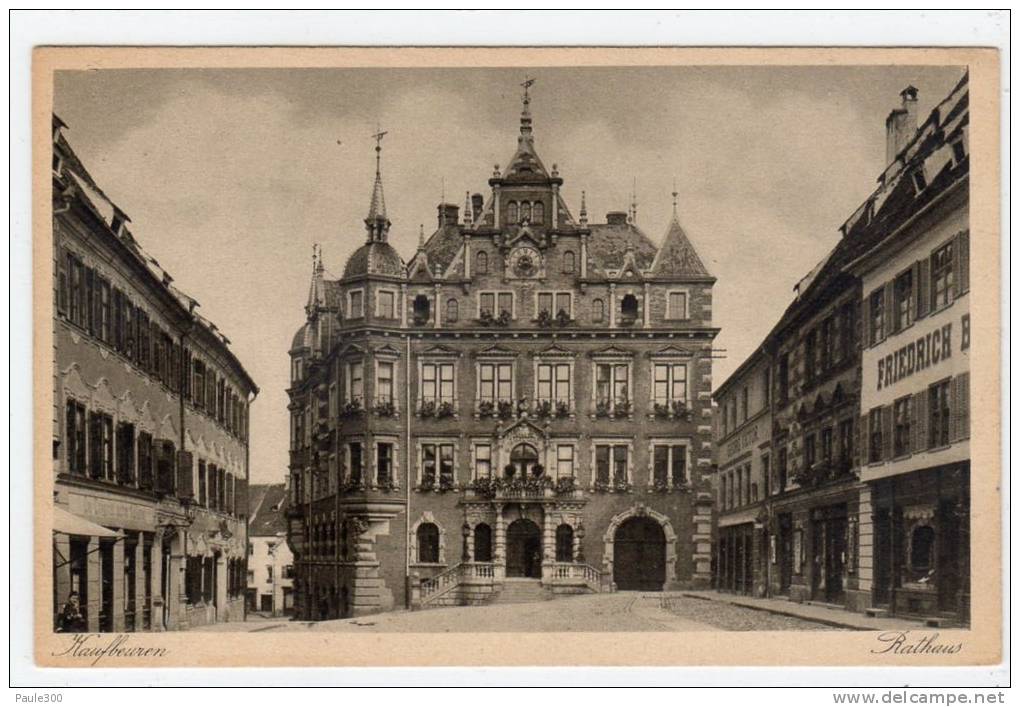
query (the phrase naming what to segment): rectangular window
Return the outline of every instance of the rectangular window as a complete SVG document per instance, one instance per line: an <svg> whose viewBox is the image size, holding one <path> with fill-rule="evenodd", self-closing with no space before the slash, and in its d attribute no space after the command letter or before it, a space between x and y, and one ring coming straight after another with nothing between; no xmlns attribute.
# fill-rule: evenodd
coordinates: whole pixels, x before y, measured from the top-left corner
<svg viewBox="0 0 1020 707"><path fill-rule="evenodd" d="M777 463L777 488L780 493L786 490L788 481L788 450L784 447L779 448Z"/></svg>
<svg viewBox="0 0 1020 707"><path fill-rule="evenodd" d="M839 422L839 453L838 460L840 471L848 471L851 465L851 461L853 446L853 420L849 418Z"/></svg>
<svg viewBox="0 0 1020 707"><path fill-rule="evenodd" d="M376 478L378 486L388 486L392 481L393 451L393 444L381 442L377 444L376 469Z"/></svg>
<svg viewBox="0 0 1020 707"><path fill-rule="evenodd" d="M831 464L833 457L833 428L827 427L822 430L820 435L821 443L821 459L826 465Z"/></svg>
<svg viewBox="0 0 1020 707"><path fill-rule="evenodd" d="M538 364L537 398L539 401L562 402L569 403L571 398L570 387L570 364L564 363L560 364Z"/></svg>
<svg viewBox="0 0 1020 707"><path fill-rule="evenodd" d="M741 420L746 422L749 416L749 388L743 387L741 395Z"/></svg>
<svg viewBox="0 0 1020 707"><path fill-rule="evenodd" d="M932 302L931 309L934 311L951 303L954 295L954 255L953 242L951 241L933 252L930 265L931 277L931 292Z"/></svg>
<svg viewBox="0 0 1020 707"><path fill-rule="evenodd" d="M454 479L454 444L446 444L424 443L421 447L422 451L421 470L421 484L423 488L431 488L435 486L438 479L443 486L452 486Z"/></svg>
<svg viewBox="0 0 1020 707"><path fill-rule="evenodd" d="M929 412L930 416L928 441L930 449L949 445L950 435L949 427L950 419L949 390L950 382L946 380L929 387Z"/></svg>
<svg viewBox="0 0 1020 707"><path fill-rule="evenodd" d="M376 393L377 401L381 403L393 403L393 385L394 365L392 361L379 361L377 364L377 388Z"/></svg>
<svg viewBox="0 0 1020 707"><path fill-rule="evenodd" d="M453 402L454 365L450 363L423 363L422 368L422 400L428 402Z"/></svg>
<svg viewBox="0 0 1020 707"><path fill-rule="evenodd" d="M490 316L495 316L495 293L481 293L479 299L479 314L481 317Z"/></svg>
<svg viewBox="0 0 1020 707"><path fill-rule="evenodd" d="M789 354L787 353L781 357L778 368L778 392L780 397L779 404L785 405L789 402L790 390L789 367Z"/></svg>
<svg viewBox="0 0 1020 707"><path fill-rule="evenodd" d="M574 446L569 444L561 444L557 446L557 459L556 478L572 478L574 475L574 457L575 453Z"/></svg>
<svg viewBox="0 0 1020 707"><path fill-rule="evenodd" d="M613 448L613 480L614 484L625 484L628 480L628 448L624 445L615 445Z"/></svg>
<svg viewBox="0 0 1020 707"><path fill-rule="evenodd" d="M348 444L349 461L350 465L349 472L349 479L354 484L360 484L363 480L363 459L362 444L359 442L352 442Z"/></svg>
<svg viewBox="0 0 1020 707"><path fill-rule="evenodd" d="M117 453L116 457L117 475L117 481L122 484L135 484L135 430L133 425L128 423L119 423L117 429Z"/></svg>
<svg viewBox="0 0 1020 707"><path fill-rule="evenodd" d="M806 336L804 348L805 354L805 380L807 385L811 385L815 381L818 371L817 330L811 330Z"/></svg>
<svg viewBox="0 0 1020 707"><path fill-rule="evenodd" d="M572 313L571 298L572 300L571 293L567 292L560 292L555 295L556 302L555 307L556 311L555 313L558 317L562 311L566 316L571 317Z"/></svg>
<svg viewBox="0 0 1020 707"><path fill-rule="evenodd" d="M610 404L625 403L629 401L629 363L613 363L611 364L598 364L596 368L596 390L597 402L604 404Z"/></svg>
<svg viewBox="0 0 1020 707"><path fill-rule="evenodd" d="M835 321L834 317L829 317L822 323L821 338L821 346L819 368L820 372L828 371L831 367L833 363L834 357L833 346L834 348L834 339Z"/></svg>
<svg viewBox="0 0 1020 707"><path fill-rule="evenodd" d="M880 288L871 293L868 304L870 315L870 319L868 323L869 331L869 338L871 345L884 339L885 333L885 320L884 322L885 305L884 288Z"/></svg>
<svg viewBox="0 0 1020 707"><path fill-rule="evenodd" d="M91 412L89 418L89 438L90 472L91 477L95 479L113 480L113 421L109 415L98 412Z"/></svg>
<svg viewBox="0 0 1020 707"><path fill-rule="evenodd" d="M421 486L424 488L431 488L435 486L437 475L437 449L435 444L422 444L421 477Z"/></svg>
<svg viewBox="0 0 1020 707"><path fill-rule="evenodd" d="M675 402L687 402L687 388L686 365L681 363L656 363L653 370L653 395L655 403L663 405Z"/></svg>
<svg viewBox="0 0 1020 707"><path fill-rule="evenodd" d="M497 302L499 312L499 316L513 316L513 293L509 292L499 292Z"/></svg>
<svg viewBox="0 0 1020 707"><path fill-rule="evenodd" d="M479 365L480 395L480 400L489 402L506 401L512 400L513 396L512 386L513 380L513 364L509 363L488 364L484 363Z"/></svg>
<svg viewBox="0 0 1020 707"><path fill-rule="evenodd" d="M202 507L208 507L207 484L207 470L205 460L199 460L198 465L198 505Z"/></svg>
<svg viewBox="0 0 1020 707"><path fill-rule="evenodd" d="M474 447L474 468L475 478L491 478L491 446L488 444L476 444Z"/></svg>
<svg viewBox="0 0 1020 707"><path fill-rule="evenodd" d="M610 461L611 445L596 445L595 450L595 478L596 482L606 485L610 484Z"/></svg>
<svg viewBox="0 0 1020 707"><path fill-rule="evenodd" d="M454 470L454 446L451 444L441 444L439 447L439 478L441 487L452 487L455 479Z"/></svg>
<svg viewBox="0 0 1020 707"><path fill-rule="evenodd" d="M554 314L553 309L553 293L544 292L537 295L537 314L545 313L549 315Z"/></svg>
<svg viewBox="0 0 1020 707"><path fill-rule="evenodd" d="M353 291L349 293L349 318L360 318L364 316L363 292L359 290L360 291Z"/></svg>
<svg viewBox="0 0 1020 707"><path fill-rule="evenodd" d="M378 298L377 305L377 317L382 318L391 319L395 318L395 293L387 290L381 290L376 293Z"/></svg>
<svg viewBox="0 0 1020 707"><path fill-rule="evenodd" d="M675 487L683 485L686 481L686 469L687 455L686 446L673 444L660 444L653 447L653 481L656 486L671 486Z"/></svg>
<svg viewBox="0 0 1020 707"><path fill-rule="evenodd" d="M814 433L805 435L804 440L804 461L806 469L811 469L815 464L817 460L817 454L816 437Z"/></svg>
<svg viewBox="0 0 1020 707"><path fill-rule="evenodd" d="M882 408L874 408L869 412L868 419L868 463L880 462L882 459L883 446L882 431Z"/></svg>
<svg viewBox="0 0 1020 707"><path fill-rule="evenodd" d="M668 302L668 311L667 318L672 319L688 319L687 300L687 293L683 292L670 292Z"/></svg>
<svg viewBox="0 0 1020 707"><path fill-rule="evenodd" d="M71 473L84 475L86 471L86 413L84 405L68 398L66 405L66 438L68 471Z"/></svg>
<svg viewBox="0 0 1020 707"><path fill-rule="evenodd" d="M770 491L773 487L773 481L771 477L770 458L768 455L763 455L761 459L762 477L764 485L763 490L766 496L770 495Z"/></svg>
<svg viewBox="0 0 1020 707"><path fill-rule="evenodd" d="M913 323L914 305L914 294L913 271L908 269L896 278L894 284L894 314L895 320L894 325L895 331L901 331L909 327Z"/></svg>
<svg viewBox="0 0 1020 707"><path fill-rule="evenodd" d="M894 457L898 457L903 456L909 453L911 449L911 421L910 406L911 398L909 396L894 401L894 437L893 441L894 453Z"/></svg>
<svg viewBox="0 0 1020 707"><path fill-rule="evenodd" d="M348 402L359 402L363 401L364 395L364 366L362 362L352 362L348 364L349 385L348 394Z"/></svg>

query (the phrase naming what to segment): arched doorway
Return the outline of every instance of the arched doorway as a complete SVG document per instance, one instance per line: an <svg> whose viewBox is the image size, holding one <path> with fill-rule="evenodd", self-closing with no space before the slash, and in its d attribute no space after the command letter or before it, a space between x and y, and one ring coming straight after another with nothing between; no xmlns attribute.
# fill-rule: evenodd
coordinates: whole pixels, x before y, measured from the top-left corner
<svg viewBox="0 0 1020 707"><path fill-rule="evenodd" d="M510 455L510 463L514 468L514 475L520 478L528 478L530 474L539 461L538 451L531 444L521 443L513 448Z"/></svg>
<svg viewBox="0 0 1020 707"><path fill-rule="evenodd" d="M622 522L617 529L614 538L613 563L613 577L618 590L662 591L666 577L666 538L662 528L654 519L647 517L631 517Z"/></svg>
<svg viewBox="0 0 1020 707"><path fill-rule="evenodd" d="M483 522L474 527L474 562L492 562L491 527Z"/></svg>
<svg viewBox="0 0 1020 707"><path fill-rule="evenodd" d="M541 531L538 525L530 520L522 518L510 524L506 532L507 544L506 554L507 558L507 566L506 573L508 577L519 577L540 578L542 565Z"/></svg>

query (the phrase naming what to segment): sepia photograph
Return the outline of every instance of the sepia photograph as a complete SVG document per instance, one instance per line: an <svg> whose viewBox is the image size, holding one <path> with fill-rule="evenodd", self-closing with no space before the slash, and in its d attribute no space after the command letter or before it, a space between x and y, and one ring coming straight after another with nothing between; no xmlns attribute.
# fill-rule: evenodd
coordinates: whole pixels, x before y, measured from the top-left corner
<svg viewBox="0 0 1020 707"><path fill-rule="evenodd" d="M977 665L1001 660L998 180L998 54L993 50L610 50L216 49L40 47L33 54L35 486L35 661L53 667L493 665Z"/></svg>

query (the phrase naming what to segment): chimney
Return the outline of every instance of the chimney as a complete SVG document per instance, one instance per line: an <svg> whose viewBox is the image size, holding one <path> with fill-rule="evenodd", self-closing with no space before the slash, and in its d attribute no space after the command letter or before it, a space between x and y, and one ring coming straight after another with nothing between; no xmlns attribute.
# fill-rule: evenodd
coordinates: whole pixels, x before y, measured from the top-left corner
<svg viewBox="0 0 1020 707"><path fill-rule="evenodd" d="M482 193L474 193L471 198L473 217L472 221L477 223L481 216L484 204L484 199Z"/></svg>
<svg viewBox="0 0 1020 707"><path fill-rule="evenodd" d="M899 154L916 132L917 128L917 97L918 91L914 86L909 86L900 93L902 101L901 107L891 111L886 121L887 142L886 147L886 164L888 165L894 162Z"/></svg>
<svg viewBox="0 0 1020 707"><path fill-rule="evenodd" d="M437 208L438 216L438 227L441 228L445 225L458 225L459 208L456 204L440 203Z"/></svg>
<svg viewBox="0 0 1020 707"><path fill-rule="evenodd" d="M628 223L628 215L626 212L618 211L607 212L606 219L607 225L620 226L626 226Z"/></svg>

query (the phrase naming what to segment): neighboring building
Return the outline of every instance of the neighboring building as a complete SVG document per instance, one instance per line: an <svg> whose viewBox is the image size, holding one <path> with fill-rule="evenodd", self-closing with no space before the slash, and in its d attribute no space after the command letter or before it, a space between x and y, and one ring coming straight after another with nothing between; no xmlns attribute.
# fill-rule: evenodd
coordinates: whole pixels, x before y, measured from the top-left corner
<svg viewBox="0 0 1020 707"><path fill-rule="evenodd" d="M249 493L247 591L248 611L270 616L290 615L293 610L293 579L294 565L293 556L286 541L287 531L286 509L288 494L286 483L262 485L250 485Z"/></svg>
<svg viewBox="0 0 1020 707"><path fill-rule="evenodd" d="M969 305L969 213L968 86L966 77L917 129L914 90L904 91L904 107L890 114L890 159L879 190L867 203L875 215L870 222L848 223L849 238L868 238L873 232L878 241L850 266L863 279L863 358L861 424L863 452L861 506L861 589L870 591L873 605L901 615L969 622L970 570L970 434L969 349L971 335Z"/></svg>
<svg viewBox="0 0 1020 707"><path fill-rule="evenodd" d="M755 596L765 596L767 589L770 551L766 507L769 494L772 428L771 405L771 360L762 348L740 366L715 392L716 496L715 586L719 589Z"/></svg>
<svg viewBox="0 0 1020 707"><path fill-rule="evenodd" d="M55 622L71 590L79 594L85 621L79 628L90 631L174 630L207 623L243 619L249 406L258 390L215 326L196 313L197 302L184 295L129 231L127 216L98 187L65 140L63 123L54 116L52 173L53 195L54 402L52 423L55 490L53 565Z"/></svg>
<svg viewBox="0 0 1020 707"><path fill-rule="evenodd" d="M636 211L609 213L605 224L588 223L583 196L576 219L560 194L562 180L555 165L548 171L535 151L527 92L516 150L505 170L495 169L488 194L467 196L463 213L453 204L440 204L437 227L406 265L392 246L378 165L368 216L366 242L348 259L341 278L328 278L320 255L316 256L305 321L291 343L291 489L289 540L295 555L297 613L305 619L357 615L403 606L478 601L497 596L512 583L515 592L597 591L709 586L711 567L711 384L713 279L674 216L658 247L636 225Z"/></svg>
<svg viewBox="0 0 1020 707"><path fill-rule="evenodd" d="M739 441L743 429L739 386L760 366L770 365L772 434L766 498L762 506L769 550L766 574L769 595L949 621L969 621L969 266L967 126L967 77L918 129L914 87L902 91L903 104L887 120L888 167L879 178L879 187L841 228L842 237L832 251L797 285L795 299L761 345L715 395L719 405L716 450L720 501L717 562L717 587L745 591L739 568L755 577L754 535L748 561L746 531L728 530L734 518L726 509L730 491L726 470L743 465Z"/></svg>

